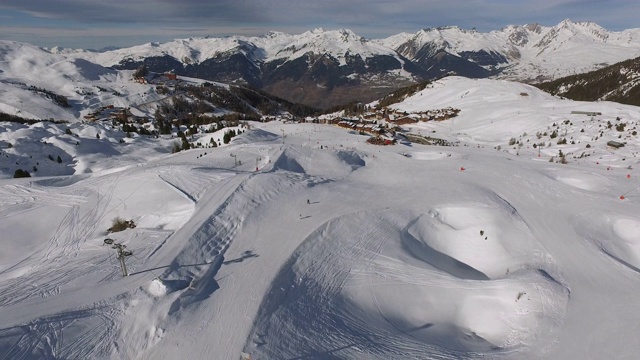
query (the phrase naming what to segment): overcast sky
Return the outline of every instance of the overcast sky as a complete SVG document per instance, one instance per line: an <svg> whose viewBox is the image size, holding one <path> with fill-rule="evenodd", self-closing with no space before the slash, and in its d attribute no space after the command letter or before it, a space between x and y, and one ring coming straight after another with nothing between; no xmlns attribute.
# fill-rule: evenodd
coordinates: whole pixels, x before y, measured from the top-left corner
<svg viewBox="0 0 640 360"><path fill-rule="evenodd" d="M14 40L50 47L56 46L98 49L109 46L129 46L154 41L161 42L194 36L261 35L271 30L281 31L294 34L320 27L327 29L348 28L362 36L373 38L386 37L403 31L416 32L423 28L452 25L467 29L475 28L480 31L496 30L508 25L521 25L529 23L539 23L546 26L552 26L567 18L577 21L593 21L610 30L620 30L640 27L640 1L636 0L0 0L0 40Z"/></svg>

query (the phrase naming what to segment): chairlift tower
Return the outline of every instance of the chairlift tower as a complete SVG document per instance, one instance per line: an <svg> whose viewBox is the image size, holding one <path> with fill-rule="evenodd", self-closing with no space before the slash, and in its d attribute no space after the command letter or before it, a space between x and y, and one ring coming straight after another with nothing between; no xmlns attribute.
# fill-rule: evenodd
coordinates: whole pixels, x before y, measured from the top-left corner
<svg viewBox="0 0 640 360"><path fill-rule="evenodd" d="M126 245L121 244L117 243L112 239L108 238L104 240L104 244L108 245L112 245L112 249L117 249L117 259L119 260L123 276L123 277L127 277L129 275L126 267L125 260L126 257L133 255L132 251L126 249Z"/></svg>
<svg viewBox="0 0 640 360"><path fill-rule="evenodd" d="M232 153L229 155L232 157L234 157L234 169L236 168L238 164L237 159L237 155Z"/></svg>

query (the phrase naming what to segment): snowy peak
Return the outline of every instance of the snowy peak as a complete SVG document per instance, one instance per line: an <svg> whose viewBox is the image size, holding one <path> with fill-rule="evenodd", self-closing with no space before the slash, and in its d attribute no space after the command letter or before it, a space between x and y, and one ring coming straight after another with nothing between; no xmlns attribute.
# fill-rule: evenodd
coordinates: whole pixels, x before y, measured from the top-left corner
<svg viewBox="0 0 640 360"><path fill-rule="evenodd" d="M378 55L395 55L394 51L385 47L369 41L350 30L344 29L327 31L321 28L318 28L312 31L308 31L298 36L292 37L290 42L287 46L282 48L276 53L270 56L269 60L283 59L288 60L294 60L306 54L311 53L318 55L328 55L340 60L343 65L345 56L349 54L359 54L361 58L365 59Z"/></svg>
<svg viewBox="0 0 640 360"><path fill-rule="evenodd" d="M39 47L30 44L11 41L4 41L0 40L0 55L3 60L0 64L4 63L10 66L16 62L15 60L24 59L31 57L33 58L31 65L37 65L46 66L65 59L64 57L46 51Z"/></svg>
<svg viewBox="0 0 640 360"><path fill-rule="evenodd" d="M296 35L273 31L257 37L244 37L240 36L192 38L164 43L151 43L126 49L102 52L79 52L75 55L106 66L115 66L125 59L138 62L151 57L170 57L184 66L198 64L221 55L241 54L256 66L274 61L283 62L296 60L308 54L318 57L327 56L337 60L342 66L346 65L345 57L358 55L365 60L379 55L405 58L418 64L445 53L468 61L494 74L497 70L522 63L531 64L524 72L529 76L531 70L544 77L555 77L575 73L575 67L567 68L561 64L546 64L541 55L561 58L566 57L565 50L598 46L593 52L603 52L605 59L598 59L594 56L583 58L580 62L589 64L578 68L594 69L596 64L617 62L636 56L640 45L640 29L627 30L623 32L611 32L592 22L575 22L567 19L552 27L546 27L536 23L519 26L511 25L500 30L484 33L452 26L422 29L416 33L402 33L383 39L367 40L348 29L330 30L319 28ZM509 78L524 79L511 71ZM67 50L56 50L66 54Z"/></svg>
<svg viewBox="0 0 640 360"><path fill-rule="evenodd" d="M568 19L566 19L557 25L549 29L542 39L534 46L543 49L545 49L551 46L558 46L558 44L586 42L606 43L611 33L593 22L581 22L575 23Z"/></svg>
<svg viewBox="0 0 640 360"><path fill-rule="evenodd" d="M536 23L532 23L534 24L528 24L523 26L524 28L533 33L539 34L543 31L543 27L540 24Z"/></svg>
<svg viewBox="0 0 640 360"><path fill-rule="evenodd" d="M610 37L622 38L592 22L574 22L568 19L552 27L544 27L536 23L522 26L508 26L500 30L487 33L480 33L474 30L464 30L457 27L444 27L421 30L413 36L391 37L387 39L383 43L397 50L404 55L410 57L422 48L445 50L454 54L470 51L482 51L498 53L507 58L518 59L520 54L519 49L537 49L538 52L568 48L595 43L608 44ZM640 44L632 36L626 35L627 43ZM638 33L640 30L631 30L626 33ZM613 41L616 45L623 41Z"/></svg>
<svg viewBox="0 0 640 360"><path fill-rule="evenodd" d="M412 36L398 36L385 39L381 43L391 47L401 55L427 69L433 68L434 63L451 64L445 71L441 71L441 75L447 72L454 72L461 75L473 77L484 77L489 76L512 61L519 58L520 54L515 46L504 40L502 34L497 32L481 33L474 30L465 30L458 27L439 27L420 30Z"/></svg>
<svg viewBox="0 0 640 360"><path fill-rule="evenodd" d="M519 26L511 25L499 30L483 33L472 30L464 30L457 27L447 27L424 29L414 34L398 34L378 42L391 48L410 60L427 68L434 64L433 59L446 58L448 63L457 62L458 66L452 70L461 75L461 69L469 70L475 68L471 73L475 77L493 76L520 81L541 81L594 70L605 65L640 56L640 29L632 29L621 32L609 31L592 22L575 22L567 19L552 27L546 27L536 23Z"/></svg>
<svg viewBox="0 0 640 360"><path fill-rule="evenodd" d="M238 37L227 37L225 38L196 38L176 40L168 43L148 43L140 46L97 54L95 60L108 66L115 65L123 59L127 58L135 60L141 60L150 57L155 57L170 56L179 61L185 64L200 63L221 53L246 50L244 46L247 43Z"/></svg>
<svg viewBox="0 0 640 360"><path fill-rule="evenodd" d="M501 30L507 37L508 42L513 45L519 47L525 47L536 35L541 33L542 27L536 23L532 25L516 26L508 26Z"/></svg>
<svg viewBox="0 0 640 360"><path fill-rule="evenodd" d="M100 53L92 52L76 52L77 56L87 57L105 66L113 66L125 59L137 61L152 57L158 57L169 56L186 65L200 63L224 53L241 53L257 63L281 59L292 60L300 57L309 52L320 55L327 54L338 58L343 57L345 53L360 53L363 58L379 54L391 55L394 51L369 41L347 29L333 30L328 31L320 28L297 35L292 35L274 31L269 32L262 36L256 37L233 36L229 37L212 37L180 39L165 43L149 43L139 46Z"/></svg>
<svg viewBox="0 0 640 360"><path fill-rule="evenodd" d="M395 88L405 86L416 81L438 78L447 74L454 74L475 78L493 77L528 82L539 82L594 70L613 63L640 56L640 29L611 32L591 22L574 22L568 19L552 27L546 27L539 24L511 25L497 31L481 32L452 26L422 29L415 33L402 33L383 39L367 39L348 29L329 30L318 28L294 35L274 31L255 37L237 36L178 39L165 43L149 43L133 47L100 52L87 50L51 49L49 55L83 60L121 70L134 70L144 63L152 72L172 71L181 76L194 77L217 82L246 84L269 91L288 100L318 107L328 107L355 100L368 101L387 94ZM298 98L290 90L294 85L310 95ZM362 93L378 87L374 97Z"/></svg>
<svg viewBox="0 0 640 360"><path fill-rule="evenodd" d="M67 80L80 81L95 79L113 71L80 58L76 58L50 52L45 49L25 43L6 41L0 41L0 58L4 60L0 62L0 79L16 83L27 84L38 87L48 88L64 94L70 94L74 92Z"/></svg>

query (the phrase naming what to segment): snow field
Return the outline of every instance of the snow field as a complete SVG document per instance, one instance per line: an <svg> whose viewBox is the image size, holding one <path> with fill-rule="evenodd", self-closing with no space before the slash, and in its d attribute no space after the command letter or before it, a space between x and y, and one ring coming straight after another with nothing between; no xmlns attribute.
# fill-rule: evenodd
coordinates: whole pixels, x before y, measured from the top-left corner
<svg viewBox="0 0 640 360"><path fill-rule="evenodd" d="M535 239L516 214L509 214L508 209L494 208L481 204L464 204L462 205L451 205L433 209L417 218L408 228L405 237L406 245L421 255L425 260L434 257L435 266L458 278L489 279L501 277L524 266L526 260L534 261L530 250L535 247ZM441 256L450 258L454 261L441 263ZM470 270L476 270L475 274Z"/></svg>
<svg viewBox="0 0 640 360"><path fill-rule="evenodd" d="M612 259L636 271L640 271L640 218L616 213L587 212L577 215L572 220L572 224L578 233L598 250Z"/></svg>
<svg viewBox="0 0 640 360"><path fill-rule="evenodd" d="M418 160L427 160L425 161L434 160L438 160L450 157L453 155L451 153L443 152L437 152L433 151L435 152L407 152L406 151L405 156Z"/></svg>
<svg viewBox="0 0 640 360"><path fill-rule="evenodd" d="M559 160L561 151L569 162L586 162L619 168L638 165L637 147L640 138L631 134L637 126L640 115L637 107L605 102L593 103L561 100L528 85L485 79L471 79L453 76L434 82L421 91L407 98L403 102L390 106L398 111L411 113L453 107L461 110L458 116L444 121L421 122L407 126L412 132L480 148L491 148L518 156L526 156L540 161ZM614 150L606 145L611 140L628 143L625 147ZM600 116L573 115L571 111L587 111L602 112ZM615 126L626 123L625 131L619 132ZM567 144L557 144L560 139L566 139ZM512 140L518 143L509 145ZM556 137L550 137L555 131Z"/></svg>
<svg viewBox="0 0 640 360"><path fill-rule="evenodd" d="M376 146L365 144L366 137L327 125L260 123L222 147L167 154L172 139L135 140L106 155L77 152L62 128L45 124L29 127L7 124L1 140L36 134L85 167L79 175L0 180L0 243L7 252L0 253L0 304L3 326L0 330L0 352L11 358L196 358L234 359L243 351L255 358L455 358L535 359L633 357L637 352L637 315L633 301L638 289L638 194L631 192L623 202L618 196L637 187L637 178L626 178L628 164L618 151L606 159L612 171L593 161L570 161L569 165L530 160L537 157L479 147ZM476 129L469 114L466 123L457 118L450 137L485 138L488 144L505 142ZM114 250L102 243L109 236L134 252L126 261L131 276L122 278ZM134 220L138 227L114 234L105 233L115 216ZM100 129L102 141L114 137L107 129L78 127L81 141L89 140ZM532 117L527 132L562 118ZM19 143L6 154L29 158ZM614 110L611 104L598 104L604 108L634 116L634 109ZM499 125L506 134L510 122L502 119ZM638 150L635 142L629 140L628 153ZM492 106L480 104L478 114Z"/></svg>
<svg viewBox="0 0 640 360"><path fill-rule="evenodd" d="M317 152L312 155L309 151L305 151L299 148L287 148L278 159L274 162L273 169L305 174L312 176L322 176L332 178L342 178L358 168L365 165L365 161L356 153L351 151L340 150L336 152L330 150Z"/></svg>
<svg viewBox="0 0 640 360"><path fill-rule="evenodd" d="M506 350L530 351L538 341L548 341L558 329L568 304L567 290L541 271L517 271L498 280L473 280L456 278L432 265L446 260L446 254L433 254L434 261L425 260L424 252L407 243L406 234L415 226L415 220L407 222L407 211L380 210L350 214L333 219L316 230L303 244L278 276L268 298L263 303L270 310L264 310L254 331L252 341L244 350L265 357L303 355L288 348L290 342L306 344L307 352L334 348L340 357L355 357L382 358L395 351L410 348L425 355L438 356L459 356L466 352L492 352L495 356ZM469 210L466 215L473 215L475 211Z"/></svg>
<svg viewBox="0 0 640 360"><path fill-rule="evenodd" d="M149 284L147 288L147 292L151 295L156 297L160 297L166 295L169 290L162 280L158 279L153 279Z"/></svg>
<svg viewBox="0 0 640 360"><path fill-rule="evenodd" d="M569 186L588 191L601 192L606 190L611 186L611 182L607 180L607 178L601 175L590 172L581 171L570 169L561 171L557 170L550 172L549 176L558 181Z"/></svg>

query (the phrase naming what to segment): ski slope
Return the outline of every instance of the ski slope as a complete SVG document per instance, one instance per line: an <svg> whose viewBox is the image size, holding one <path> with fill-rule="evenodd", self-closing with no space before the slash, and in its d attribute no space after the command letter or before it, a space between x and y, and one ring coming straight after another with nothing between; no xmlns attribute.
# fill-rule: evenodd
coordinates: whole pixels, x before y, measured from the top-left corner
<svg viewBox="0 0 640 360"><path fill-rule="evenodd" d="M631 126L640 119L637 108L609 103L576 103L549 97L523 85L452 77L439 82L397 105L402 111L421 111L452 106L461 109L460 116L448 121L414 124L409 130L461 142L455 147L412 145L376 146L364 143L368 137L333 126L314 124L257 123L226 146L169 154L139 140L111 149L127 149L128 156L73 153L82 170L23 179L0 179L0 355L0 359L81 358L136 359L240 359L243 352L255 359L335 358L340 359L441 359L480 358L505 359L634 358L640 349L634 300L640 290L640 192L637 138L628 138L626 147L617 153L605 146L615 129L591 143L593 155L563 164L548 161L560 150L571 153L582 151L585 144L545 146L539 158L535 149L507 145L510 136L524 142L567 117L566 135L593 137L600 133L599 125L620 116ZM130 276L122 277L115 251L103 243L109 237L134 252L125 260ZM135 221L137 227L108 235L114 217ZM570 115L570 109L602 110L602 117ZM16 141L18 128L2 133L2 141ZM52 126L47 128L57 139L65 136Z"/></svg>

